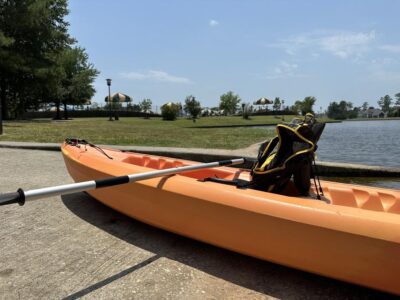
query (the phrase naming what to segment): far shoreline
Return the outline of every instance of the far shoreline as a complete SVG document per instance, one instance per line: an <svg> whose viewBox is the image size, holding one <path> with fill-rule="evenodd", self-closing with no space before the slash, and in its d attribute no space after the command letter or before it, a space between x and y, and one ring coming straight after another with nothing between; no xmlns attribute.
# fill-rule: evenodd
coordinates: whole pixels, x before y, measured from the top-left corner
<svg viewBox="0 0 400 300"><path fill-rule="evenodd" d="M400 121L400 117L389 117L387 118L363 118L347 119L341 121L391 121L396 120Z"/></svg>

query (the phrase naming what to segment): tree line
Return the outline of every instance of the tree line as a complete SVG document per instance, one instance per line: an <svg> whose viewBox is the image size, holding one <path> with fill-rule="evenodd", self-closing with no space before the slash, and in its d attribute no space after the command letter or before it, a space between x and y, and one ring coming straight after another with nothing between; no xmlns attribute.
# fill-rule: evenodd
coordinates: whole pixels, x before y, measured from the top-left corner
<svg viewBox="0 0 400 300"><path fill-rule="evenodd" d="M172 101L161 106L161 114L164 120L175 120L183 111L190 116L194 123L202 111L201 103L192 95L190 95L185 98L183 106L180 102L173 103ZM253 106L249 103L244 103L240 106L241 99L240 96L232 91L228 91L220 96L219 106L211 109L215 111L218 110L223 115L233 115L238 113L242 114L243 118L248 118L253 112ZM313 108L317 100L314 96L309 96L304 98L304 100L298 100L291 106L286 106L284 109L285 100L276 97L272 104L273 111L278 112L278 111L295 114L300 114L304 115L309 112L314 113Z"/></svg>
<svg viewBox="0 0 400 300"><path fill-rule="evenodd" d="M357 118L360 112L366 112L370 109L372 109L375 107L370 106L368 102L364 102L361 107L355 107L352 102L343 100L339 102L334 101L330 103L327 109L327 117L340 120L348 119ZM388 117L400 117L400 93L394 94L395 100L388 95L381 97L377 102L378 105L384 114L385 113Z"/></svg>
<svg viewBox="0 0 400 300"><path fill-rule="evenodd" d="M56 118L60 118L60 106L85 104L94 94L93 81L99 73L90 62L86 50L77 45L77 41L69 35L68 30L69 23L65 19L68 14L67 0L9 0L0 2L0 100L1 109L0 120L20 117L28 109L37 109L45 103L53 103L57 108L57 114Z"/></svg>

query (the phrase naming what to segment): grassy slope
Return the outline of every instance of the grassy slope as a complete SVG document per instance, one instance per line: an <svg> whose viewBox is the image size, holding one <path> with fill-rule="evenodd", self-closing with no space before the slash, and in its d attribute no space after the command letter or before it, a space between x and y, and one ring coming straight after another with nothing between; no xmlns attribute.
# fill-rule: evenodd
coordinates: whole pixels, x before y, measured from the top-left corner
<svg viewBox="0 0 400 300"><path fill-rule="evenodd" d="M0 141L14 141L47 142L61 143L65 137L77 137L86 139L94 143L105 144L135 145L148 146L169 146L173 147L234 149L243 148L269 138L274 135L273 127L269 128L209 128L205 129L193 128L193 126L234 125L257 124L274 124L281 120L271 116L258 116L246 121L240 117L218 117L202 118L195 123L190 120L182 119L175 121L164 121L158 118L147 119L139 118L122 118L118 121L111 122L104 118L86 118L64 121L38 120L34 121L8 122L4 123L4 135L0 136Z"/></svg>

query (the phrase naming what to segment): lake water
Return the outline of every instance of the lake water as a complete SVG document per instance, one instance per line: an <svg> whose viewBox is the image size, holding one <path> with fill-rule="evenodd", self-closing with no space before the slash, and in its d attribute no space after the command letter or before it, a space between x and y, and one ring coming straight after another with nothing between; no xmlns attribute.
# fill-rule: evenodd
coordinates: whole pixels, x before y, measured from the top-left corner
<svg viewBox="0 0 400 300"><path fill-rule="evenodd" d="M317 155L319 160L324 161L355 163L369 165L395 167L400 167L400 120L394 120L378 121L350 121L339 123L327 123L318 145Z"/></svg>
<svg viewBox="0 0 400 300"><path fill-rule="evenodd" d="M400 120L376 120L372 121L345 121L341 123L327 123L324 131L318 143L317 158L322 161L352 163L368 165L391 167L396 167L400 168ZM362 184L389 188L400 189L400 178L344 178L325 178L328 180L339 181L358 184Z"/></svg>
<svg viewBox="0 0 400 300"><path fill-rule="evenodd" d="M319 160L324 161L355 163L370 165L393 167L400 167L400 120L393 120L381 121L378 120L374 121L350 121L339 123L329 123L327 124L319 142L317 153ZM400 189L400 179L394 178L350 178L330 179L327 180L341 181L350 183L361 184L390 188Z"/></svg>

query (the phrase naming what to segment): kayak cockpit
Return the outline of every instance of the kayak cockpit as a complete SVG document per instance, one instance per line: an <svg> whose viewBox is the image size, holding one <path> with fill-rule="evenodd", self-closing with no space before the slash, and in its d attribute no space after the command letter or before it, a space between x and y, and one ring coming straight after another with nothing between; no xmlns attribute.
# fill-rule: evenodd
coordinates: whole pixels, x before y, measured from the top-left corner
<svg viewBox="0 0 400 300"><path fill-rule="evenodd" d="M143 155L136 155L132 154L127 157L121 160L122 162L152 169L159 170L170 168L181 167L186 165L181 161L163 158L161 157L154 157Z"/></svg>
<svg viewBox="0 0 400 300"><path fill-rule="evenodd" d="M131 154L130 155L122 159L121 162L131 164L156 170L160 170L179 167L183 167L189 165L189 163L185 163L185 161L161 157L153 156ZM205 178L212 177L220 178L230 180L238 177L241 172L239 169L234 171L224 168L211 168L207 169L200 169L200 170L182 173L179 175L198 179L200 180Z"/></svg>
<svg viewBox="0 0 400 300"><path fill-rule="evenodd" d="M330 185L325 185L323 188L324 195L331 201L331 204L336 205L359 208L361 209L391 213L400 214L400 193L396 191L375 189L366 187L349 186L344 184L330 183Z"/></svg>

